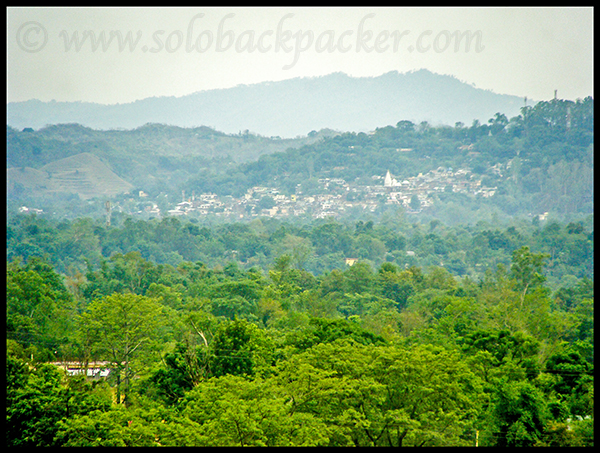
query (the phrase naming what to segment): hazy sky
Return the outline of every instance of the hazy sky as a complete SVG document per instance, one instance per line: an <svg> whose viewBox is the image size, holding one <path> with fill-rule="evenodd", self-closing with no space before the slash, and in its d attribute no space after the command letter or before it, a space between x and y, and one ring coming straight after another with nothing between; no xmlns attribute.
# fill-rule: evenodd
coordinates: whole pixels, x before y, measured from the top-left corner
<svg viewBox="0 0 600 453"><path fill-rule="evenodd" d="M7 8L7 102L35 99L46 101L86 101L110 104L123 103L154 96L180 96L203 90L341 72L354 76L377 76L393 70L404 72L424 68L436 73L452 75L479 88L541 100L551 99L557 89L559 98L575 100L593 94L593 8L316 8Z"/></svg>

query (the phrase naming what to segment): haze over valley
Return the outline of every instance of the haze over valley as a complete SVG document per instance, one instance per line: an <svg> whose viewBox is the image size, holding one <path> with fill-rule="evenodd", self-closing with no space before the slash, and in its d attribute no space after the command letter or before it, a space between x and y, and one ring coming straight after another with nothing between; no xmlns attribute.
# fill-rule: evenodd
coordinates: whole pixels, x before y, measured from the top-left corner
<svg viewBox="0 0 600 453"><path fill-rule="evenodd" d="M418 123L426 121L433 125L454 125L457 121L470 125L474 119L484 123L498 111L510 117L517 115L525 100L516 96L501 94L477 88L452 76L432 73L426 69L405 73L391 72L375 77L351 77L340 72L318 77L308 77L238 86L232 88L203 91L180 97L153 97L125 104L106 105L83 102L43 102L34 100L7 103L7 123L18 129L28 127L38 129L47 125L62 123L77 123L93 129L133 129L148 123L158 123L188 128L204 126L229 134L247 130L257 135L290 138L307 135L310 131L328 128L341 132L369 132L376 128L406 120Z"/></svg>

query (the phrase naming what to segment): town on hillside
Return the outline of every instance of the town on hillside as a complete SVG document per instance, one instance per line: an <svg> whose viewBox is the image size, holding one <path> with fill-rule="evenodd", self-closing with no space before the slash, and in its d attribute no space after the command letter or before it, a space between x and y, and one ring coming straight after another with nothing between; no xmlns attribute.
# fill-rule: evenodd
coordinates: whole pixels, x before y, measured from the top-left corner
<svg viewBox="0 0 600 453"><path fill-rule="evenodd" d="M485 198L494 196L497 188L482 185L481 176L476 175L465 169L439 168L401 180L397 179L388 170L385 175L375 175L371 177L372 184L362 185L348 182L340 178L324 178L318 179L319 188L310 194L303 193L299 184L294 195L284 195L276 187L258 186L250 188L243 197L221 196L213 193L187 194L183 191L180 199L174 202L160 203L142 190L125 197L105 203L107 210L147 220L153 218L172 216L188 216L192 218L211 215L237 220L258 217L269 217L284 218L288 216L308 216L316 219L332 217L338 219L348 212L357 209L364 212L373 212L381 205L394 205L401 206L410 214L416 214L427 210L434 202L433 194L444 192L462 193ZM18 210L22 213L44 214L42 210L24 206ZM493 168L497 174L501 176L500 170Z"/></svg>
<svg viewBox="0 0 600 453"><path fill-rule="evenodd" d="M356 208L366 212L373 212L381 205L400 205L409 213L419 213L431 206L434 202L433 194L443 192L465 193L472 196L493 197L497 187L486 187L482 185L480 177L464 169L456 169L440 167L425 174L420 174L401 180L396 180L388 170L385 175L373 175L371 185L357 185L340 178L322 178L318 180L319 188L316 194L304 194L298 186L295 195L283 195L276 187L258 186L250 188L243 197L221 196L212 193L190 194L183 192L180 200L161 210L156 201L152 201L145 192L141 191L124 203L115 203L112 209L137 217L147 218L173 216L189 216L193 217L213 215L236 219L259 217L281 217L307 215L314 218L340 218L347 212ZM143 201L143 209L139 201Z"/></svg>

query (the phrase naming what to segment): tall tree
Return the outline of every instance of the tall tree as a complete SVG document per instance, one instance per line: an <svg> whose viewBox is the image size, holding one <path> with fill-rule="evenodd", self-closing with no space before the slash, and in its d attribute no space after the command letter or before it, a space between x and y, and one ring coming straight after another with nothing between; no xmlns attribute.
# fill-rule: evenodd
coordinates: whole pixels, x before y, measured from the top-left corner
<svg viewBox="0 0 600 453"><path fill-rule="evenodd" d="M511 271L513 278L517 281L518 289L522 291L521 303L524 297L527 292L537 286L541 285L546 280L542 273L543 261L550 255L541 253L531 253L528 246L524 246L513 252L512 257Z"/></svg>
<svg viewBox="0 0 600 453"><path fill-rule="evenodd" d="M87 311L80 317L80 334L83 340L91 346L93 354L106 359L111 363L112 372L117 384L117 402L120 403L120 394L124 391L124 402L128 404L127 397L131 379L139 372L152 341L156 337L162 308L156 301L147 297L131 294L114 294L90 303Z"/></svg>

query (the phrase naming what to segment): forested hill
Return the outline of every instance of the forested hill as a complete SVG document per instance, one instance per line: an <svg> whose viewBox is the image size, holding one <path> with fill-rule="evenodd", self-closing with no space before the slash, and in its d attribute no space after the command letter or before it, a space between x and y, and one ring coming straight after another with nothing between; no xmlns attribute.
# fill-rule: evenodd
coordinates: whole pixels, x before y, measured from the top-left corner
<svg viewBox="0 0 600 453"><path fill-rule="evenodd" d="M386 126L382 125L369 134L349 132L336 134L329 130L309 133L307 137L292 139L266 138L249 133L227 134L204 127L190 128L150 124L131 130L98 131L75 124L50 126L39 130L7 128L7 180L8 199L21 204L33 203L40 206L41 198L52 195L46 206L57 211L56 197L50 191L68 188L72 197L83 191L65 184L65 179L57 179L58 174L43 173L42 166L73 156L86 153L99 157L120 179L153 197L168 194L172 200L180 199L182 193L212 193L222 196L242 197L248 189L257 186L273 187L286 195L320 193L319 180L325 178L339 178L354 186L383 185L372 178L382 178L388 170L400 181L443 167L468 172L470 180L480 180L483 186L497 188L495 195L490 199L469 198L445 189L433 197L435 210L429 213L437 218L448 203L460 206L462 221L477 221L476 212L485 204L510 216L538 214L549 212L564 215L593 212L593 97L575 101L553 100L522 108L520 114L510 118L498 111L483 123L476 120L469 125L439 126L402 120ZM88 186L97 184L84 178L89 169L82 167L63 175ZM109 187L98 186L98 196Z"/></svg>
<svg viewBox="0 0 600 453"><path fill-rule="evenodd" d="M135 128L150 122L187 127L208 126L228 134L248 130L253 133L266 136L294 137L325 128L341 131L367 132L383 125L394 124L401 118L416 122L427 121L432 124L470 123L475 119L485 122L498 111L510 117L517 114L523 105L523 98L476 88L451 76L432 73L426 70L406 73L390 72L377 77L354 78L342 73L335 73L320 77L292 79L203 91L180 97L154 97L124 104L109 105L81 102L44 102L32 100L7 104L7 124L19 129L29 127L38 129L49 124L76 123L95 129Z"/></svg>

